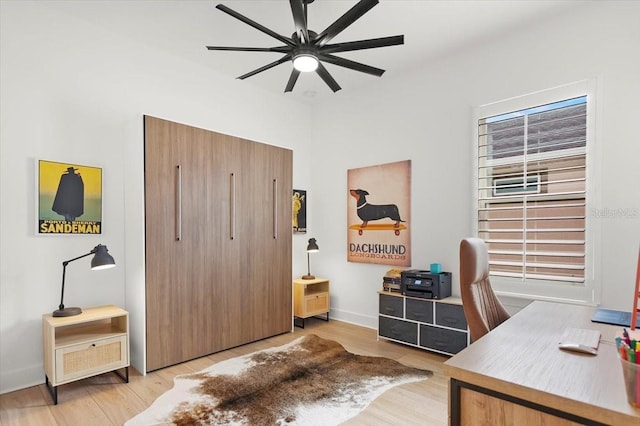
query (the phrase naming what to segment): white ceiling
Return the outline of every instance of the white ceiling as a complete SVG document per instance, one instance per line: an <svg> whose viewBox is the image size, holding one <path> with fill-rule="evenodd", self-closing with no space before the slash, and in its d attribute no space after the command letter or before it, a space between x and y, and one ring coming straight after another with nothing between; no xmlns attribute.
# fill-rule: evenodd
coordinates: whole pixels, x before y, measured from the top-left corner
<svg viewBox="0 0 640 426"><path fill-rule="evenodd" d="M327 64L327 68L343 89L334 94L315 73L301 75L292 93L283 93L292 68L288 62L242 81L269 91L308 102L334 96L343 96L354 90L374 84L382 78L396 78L407 70L463 49L468 49L493 38L506 37L512 32L580 5L582 1L544 0L381 0L381 2L331 41L342 42L404 34L405 45L340 53L336 55L387 70L383 77L377 77ZM289 2L284 0L193 0L63 1L40 1L41 6L54 8L145 44L210 68L230 80L278 59L281 53L208 51L205 45L255 47L274 47L282 43L215 8L216 4L221 3L278 33L290 37L294 28ZM308 8L309 28L319 33L357 3L357 0L315 0Z"/></svg>

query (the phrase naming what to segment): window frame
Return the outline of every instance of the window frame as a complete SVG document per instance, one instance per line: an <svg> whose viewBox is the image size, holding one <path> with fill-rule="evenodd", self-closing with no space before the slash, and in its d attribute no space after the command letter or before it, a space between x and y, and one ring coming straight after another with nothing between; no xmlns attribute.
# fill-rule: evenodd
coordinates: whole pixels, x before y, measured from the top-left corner
<svg viewBox="0 0 640 426"><path fill-rule="evenodd" d="M478 236L479 200L479 149L478 145L479 135L479 128L478 124L481 119L583 96L587 97L587 114L586 145L584 149L586 154L585 259L584 282L579 284L551 282L542 280L495 276L491 276L492 287L498 295L519 298L595 305L600 302L601 280L597 273L600 269L596 262L596 249L600 240L600 230L591 213L599 203L600 195L596 183L600 177L593 162L597 155L596 133L598 116L596 112L596 80L584 80L562 86L475 107L473 111L473 169L472 174L473 226L473 235Z"/></svg>

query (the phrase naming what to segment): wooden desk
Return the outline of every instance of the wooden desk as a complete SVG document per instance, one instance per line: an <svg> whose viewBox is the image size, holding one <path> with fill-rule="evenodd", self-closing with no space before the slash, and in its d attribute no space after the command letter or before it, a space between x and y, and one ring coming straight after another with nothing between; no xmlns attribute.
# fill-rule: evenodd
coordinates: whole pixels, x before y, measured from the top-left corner
<svg viewBox="0 0 640 426"><path fill-rule="evenodd" d="M535 301L495 329L444 363L444 373L450 377L449 413L451 425L496 425L549 424L556 425L587 424L640 425L640 411L627 403L621 367L616 353L614 337L620 327L590 322L594 311L592 307ZM597 357L558 350L558 343L566 327L601 330L601 338Z"/></svg>

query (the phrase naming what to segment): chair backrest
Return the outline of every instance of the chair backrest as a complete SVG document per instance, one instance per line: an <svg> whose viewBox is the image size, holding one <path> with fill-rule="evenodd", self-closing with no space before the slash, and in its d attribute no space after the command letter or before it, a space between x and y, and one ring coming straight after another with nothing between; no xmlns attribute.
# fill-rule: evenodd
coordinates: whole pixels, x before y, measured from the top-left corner
<svg viewBox="0 0 640 426"><path fill-rule="evenodd" d="M489 277L489 264L487 247L484 241L478 238L466 238L461 241L460 248L460 289L464 312L470 331L472 341L476 341L510 317L506 310L491 288Z"/></svg>

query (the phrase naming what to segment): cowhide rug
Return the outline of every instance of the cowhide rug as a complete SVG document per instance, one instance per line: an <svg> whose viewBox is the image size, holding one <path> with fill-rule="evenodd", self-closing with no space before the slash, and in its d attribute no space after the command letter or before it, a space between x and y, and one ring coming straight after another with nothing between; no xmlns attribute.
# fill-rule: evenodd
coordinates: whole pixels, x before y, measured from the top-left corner
<svg viewBox="0 0 640 426"><path fill-rule="evenodd" d="M191 425L332 425L341 423L355 416L377 397L391 387L428 378L433 372L405 366L388 358L357 355L347 352L339 343L308 334L282 346L256 352L217 363L200 372L175 377L173 388L155 400L149 408L127 422L125 426L166 424Z"/></svg>

